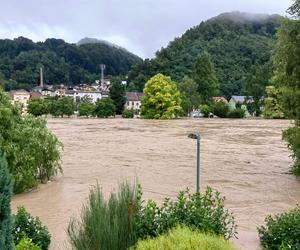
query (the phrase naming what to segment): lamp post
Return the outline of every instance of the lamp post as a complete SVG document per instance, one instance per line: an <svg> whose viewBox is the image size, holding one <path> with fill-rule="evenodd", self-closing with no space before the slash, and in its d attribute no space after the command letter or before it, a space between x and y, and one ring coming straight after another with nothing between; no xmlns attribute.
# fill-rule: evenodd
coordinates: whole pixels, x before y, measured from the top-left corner
<svg viewBox="0 0 300 250"><path fill-rule="evenodd" d="M195 139L197 140L197 164L196 166L197 172L196 179L197 177L196 186L196 192L199 193L200 191L200 134L198 133L192 133L188 135L188 138Z"/></svg>

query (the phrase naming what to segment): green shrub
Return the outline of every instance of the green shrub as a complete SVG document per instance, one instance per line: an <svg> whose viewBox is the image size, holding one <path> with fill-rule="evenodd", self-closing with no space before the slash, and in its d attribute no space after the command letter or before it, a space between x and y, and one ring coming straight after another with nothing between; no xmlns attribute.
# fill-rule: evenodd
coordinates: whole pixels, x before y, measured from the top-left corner
<svg viewBox="0 0 300 250"><path fill-rule="evenodd" d="M220 237L212 235L200 233L201 232L193 231L186 227L178 227L171 230L167 233L157 238L144 240L145 241L139 241L136 247L131 249L142 250L192 250L196 249L207 250L235 250L234 246Z"/></svg>
<svg viewBox="0 0 300 250"><path fill-rule="evenodd" d="M11 177L8 171L7 164L7 163L5 159L0 150L0 249L10 250L13 249L13 240L11 230L12 232L12 224L10 204L11 200L12 188Z"/></svg>
<svg viewBox="0 0 300 250"><path fill-rule="evenodd" d="M60 152L62 148L62 144L58 141L57 137L48 130L46 120L41 118L37 118L31 115L21 116L20 112L16 106L12 105L11 101L7 95L2 91L0 89L0 149L5 153L9 171L12 177L14 186L13 190L15 193L19 193L37 186L39 182L45 182L50 179L53 175L62 170L60 163Z"/></svg>
<svg viewBox="0 0 300 250"><path fill-rule="evenodd" d="M214 115L215 115L220 118L226 118L229 112L229 108L228 105L227 105L222 101L218 101L220 102L216 102L213 106L213 111Z"/></svg>
<svg viewBox="0 0 300 250"><path fill-rule="evenodd" d="M296 127L290 128L288 129L283 132L283 138L287 143L289 150L291 150L293 152L292 156L294 160L294 163L292 169L292 173L296 175L296 176L300 176L300 127L294 126Z"/></svg>
<svg viewBox="0 0 300 250"><path fill-rule="evenodd" d="M44 115L49 113L48 106L48 102L46 100L39 98L33 98L32 100L31 98L28 104L28 113L29 113L35 116L39 116Z"/></svg>
<svg viewBox="0 0 300 250"><path fill-rule="evenodd" d="M93 249L124 250L136 243L136 239L133 220L138 197L137 189L125 183L120 185L117 193L112 192L108 201L105 202L102 191L98 186L91 190L88 203L82 208L80 220L72 219L71 220L68 227L68 232L69 240L73 248L79 250Z"/></svg>
<svg viewBox="0 0 300 250"><path fill-rule="evenodd" d="M111 116L115 116L116 112L116 108L112 99L110 98L105 98L103 99L98 99L95 105L94 114L96 116L100 118L107 118Z"/></svg>
<svg viewBox="0 0 300 250"><path fill-rule="evenodd" d="M69 116L73 115L75 110L75 106L73 98L65 96L66 97L53 98L48 100L49 102L49 111L52 116L57 117L62 117L65 115Z"/></svg>
<svg viewBox="0 0 300 250"><path fill-rule="evenodd" d="M34 244L41 248L41 250L47 250L50 244L50 241L51 237L49 233L47 228L44 226L42 224L38 217L34 218L26 211L24 207L20 207L17 209L17 213L18 214L14 215L14 225L13 234L15 245L19 244L22 240L23 238L27 238L31 240Z"/></svg>
<svg viewBox="0 0 300 250"><path fill-rule="evenodd" d="M25 238L22 239L16 247L15 250L41 250L41 248L33 243L31 239L25 237Z"/></svg>
<svg viewBox="0 0 300 250"><path fill-rule="evenodd" d="M227 117L230 118L244 118L245 116L245 111L241 108L237 108L229 112Z"/></svg>
<svg viewBox="0 0 300 250"><path fill-rule="evenodd" d="M222 236L227 240L236 234L236 227L233 216L224 207L224 202L225 198L220 196L220 192L214 192L209 186L204 194L197 194L199 193L190 194L189 190L179 192L176 202L167 197L160 207L151 199L143 208L143 202L137 205L138 207L135 220L138 239L144 239L148 237L155 237L167 232L170 229L178 225L184 225L194 229Z"/></svg>
<svg viewBox="0 0 300 250"><path fill-rule="evenodd" d="M205 118L209 117L209 112L210 114L211 110L209 106L205 104L206 105L201 105L200 108L200 110L204 117L207 117Z"/></svg>
<svg viewBox="0 0 300 250"><path fill-rule="evenodd" d="M135 111L133 110L135 109L125 109L122 114L122 117L125 118L134 118Z"/></svg>
<svg viewBox="0 0 300 250"><path fill-rule="evenodd" d="M79 109L79 116L84 116L88 117L92 116L94 112L95 106L93 103L87 102L82 102L81 104L80 102Z"/></svg>
<svg viewBox="0 0 300 250"><path fill-rule="evenodd" d="M262 246L266 249L279 250L291 249L292 250L300 250L300 206L298 206L286 213L275 215L274 217L268 216L265 220L267 225L258 228L259 235Z"/></svg>

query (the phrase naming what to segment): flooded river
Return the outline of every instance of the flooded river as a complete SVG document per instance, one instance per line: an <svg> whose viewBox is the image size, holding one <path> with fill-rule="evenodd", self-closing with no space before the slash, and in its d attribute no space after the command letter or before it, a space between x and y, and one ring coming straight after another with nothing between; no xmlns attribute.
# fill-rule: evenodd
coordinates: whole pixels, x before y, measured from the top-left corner
<svg viewBox="0 0 300 250"><path fill-rule="evenodd" d="M12 203L14 211L18 205L23 205L35 216L39 216L48 227L52 235L51 249L66 249L66 227L71 217L77 214L87 197L90 187L98 181L106 193L115 187L119 181L126 179L133 180L136 176L142 184L145 198L150 198L160 201L166 196L175 196L178 191L188 187L195 190L195 167L196 141L186 138L189 132L197 131L201 132L201 188L203 189L208 185L220 191L226 198L226 205L234 214L238 225L239 237L235 242L241 249L259 249L256 227L262 224L266 215L284 211L300 202L300 182L287 173L292 162L285 145L281 140L281 132L290 125L290 121L276 120L248 120L204 119L164 121L158 121L115 119L49 119L48 126L64 144L64 149L62 161L64 173L50 183L41 186L37 189L28 193L15 196Z"/></svg>

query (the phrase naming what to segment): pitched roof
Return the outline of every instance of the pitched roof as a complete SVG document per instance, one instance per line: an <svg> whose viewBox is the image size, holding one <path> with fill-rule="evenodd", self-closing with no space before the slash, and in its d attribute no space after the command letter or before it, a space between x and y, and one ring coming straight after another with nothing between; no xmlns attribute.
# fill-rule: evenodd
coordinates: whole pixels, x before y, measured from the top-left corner
<svg viewBox="0 0 300 250"><path fill-rule="evenodd" d="M13 90L8 93L12 96L16 94L22 94L29 95L29 92L23 89L18 89L20 90Z"/></svg>
<svg viewBox="0 0 300 250"><path fill-rule="evenodd" d="M252 96L232 96L233 101L236 103L238 103L242 104L246 101L251 102L253 102L253 100Z"/></svg>
<svg viewBox="0 0 300 250"><path fill-rule="evenodd" d="M221 101L225 103L225 104L229 104L228 103L227 99L222 96L215 96L217 97L212 97L213 101L216 102L220 102Z"/></svg>
<svg viewBox="0 0 300 250"><path fill-rule="evenodd" d="M42 94L38 92L31 91L30 93L30 97L33 98L38 98L42 97Z"/></svg>
<svg viewBox="0 0 300 250"><path fill-rule="evenodd" d="M144 95L144 93L140 92L126 92L126 95L127 101L141 101L141 99Z"/></svg>

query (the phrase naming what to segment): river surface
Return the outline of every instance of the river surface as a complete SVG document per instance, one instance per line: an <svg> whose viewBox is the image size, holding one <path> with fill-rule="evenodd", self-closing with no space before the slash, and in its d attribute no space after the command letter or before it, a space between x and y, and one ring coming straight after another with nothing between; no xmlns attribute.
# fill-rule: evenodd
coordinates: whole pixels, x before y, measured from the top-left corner
<svg viewBox="0 0 300 250"><path fill-rule="evenodd" d="M52 235L51 249L68 249L66 230L70 217L78 215L82 205L86 200L90 187L98 182L106 194L116 187L117 183L125 179L132 181L137 177L143 188L145 197L161 201L166 196L175 197L178 191L188 187L195 190L195 167L196 141L186 137L189 132L197 131L201 132L201 187L202 191L208 185L221 192L226 198L226 207L233 212L238 225L239 239L233 240L240 249L260 249L256 228L264 223L265 215L282 212L300 203L300 182L287 173L292 162L289 156L289 152L281 139L281 132L291 125L289 121L283 120L256 120L242 119L238 120L216 119L188 119L168 121L153 121L134 119L88 119L73 118L69 119L48 119L48 128L55 133L64 145L62 161L64 173L56 177L53 181L27 193L14 196L12 204L14 212L19 205L23 205L35 216L39 216L43 223L47 225Z"/></svg>

